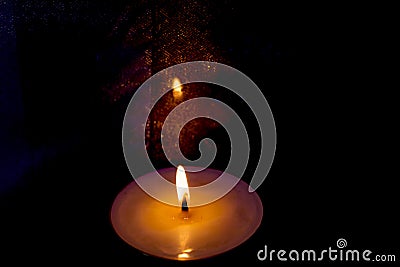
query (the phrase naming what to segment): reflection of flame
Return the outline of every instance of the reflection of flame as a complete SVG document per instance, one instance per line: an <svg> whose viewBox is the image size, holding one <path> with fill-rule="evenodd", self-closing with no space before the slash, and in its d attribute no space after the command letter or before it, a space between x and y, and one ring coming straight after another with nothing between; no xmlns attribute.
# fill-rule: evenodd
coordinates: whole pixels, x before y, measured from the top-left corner
<svg viewBox="0 0 400 267"><path fill-rule="evenodd" d="M184 260L190 258L190 254L193 250L192 248L188 248L187 244L189 240L190 236L189 233L188 228L182 228L179 234L179 242L180 246L179 248L181 252L177 255L179 260Z"/></svg>
<svg viewBox="0 0 400 267"><path fill-rule="evenodd" d="M176 185L179 204L182 205L183 198L186 197L187 204L189 204L190 198L189 190L188 185L187 179L184 168L180 165L179 164L176 174Z"/></svg>
<svg viewBox="0 0 400 267"><path fill-rule="evenodd" d="M181 259L185 259L189 258L189 254L185 253L180 253L179 255L178 253L178 258Z"/></svg>
<svg viewBox="0 0 400 267"><path fill-rule="evenodd" d="M172 86L173 90L173 94L174 98L180 97L182 94L182 85L179 79L174 77Z"/></svg>

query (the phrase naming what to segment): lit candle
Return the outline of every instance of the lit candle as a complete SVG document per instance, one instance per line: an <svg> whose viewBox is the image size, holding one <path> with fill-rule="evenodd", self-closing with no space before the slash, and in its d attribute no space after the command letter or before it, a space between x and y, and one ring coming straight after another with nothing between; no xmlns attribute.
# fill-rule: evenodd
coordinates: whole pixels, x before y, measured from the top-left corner
<svg viewBox="0 0 400 267"><path fill-rule="evenodd" d="M171 182L175 180L177 189L174 197L178 199L180 207L164 204L145 193L134 180L120 192L114 201L111 212L111 218L113 226L118 235L127 243L146 254L169 259L180 260L192 260L210 257L227 251L239 245L248 239L257 229L261 222L263 211L261 200L255 192L251 193L247 192L249 187L244 181L240 180L230 192L223 197L211 203L202 206L190 207L191 199L207 202L207 196L198 191L190 192L190 187L195 187L207 184L218 178L222 172L211 169L207 169L200 172L186 172L180 165L177 170L173 168L162 169L159 172L163 177ZM149 183L156 182L157 173L150 173L136 179ZM228 182L235 182L239 179L231 175L224 175L225 179L232 179Z"/></svg>

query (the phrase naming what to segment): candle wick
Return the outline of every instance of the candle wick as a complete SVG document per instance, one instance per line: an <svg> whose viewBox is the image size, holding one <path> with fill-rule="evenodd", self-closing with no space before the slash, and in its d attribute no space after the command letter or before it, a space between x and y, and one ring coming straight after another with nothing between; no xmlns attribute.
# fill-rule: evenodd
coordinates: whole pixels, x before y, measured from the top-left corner
<svg viewBox="0 0 400 267"><path fill-rule="evenodd" d="M187 212L188 212L189 208L188 209L187 197L186 199L187 194L186 193L183 197L182 204L182 211Z"/></svg>

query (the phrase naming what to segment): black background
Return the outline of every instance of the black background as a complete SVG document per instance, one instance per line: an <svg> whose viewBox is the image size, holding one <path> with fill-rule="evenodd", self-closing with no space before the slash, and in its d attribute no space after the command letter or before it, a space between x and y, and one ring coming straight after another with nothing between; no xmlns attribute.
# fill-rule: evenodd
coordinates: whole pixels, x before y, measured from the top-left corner
<svg viewBox="0 0 400 267"><path fill-rule="evenodd" d="M337 238L345 238L352 249L369 249L377 253L398 254L397 187L398 171L395 127L398 122L398 110L394 79L395 71L394 16L390 7L334 5L300 5L225 1L217 5L223 15L214 19L210 26L214 42L231 64L249 76L263 90L274 115L277 132L277 148L274 163L266 180L258 191L264 206L263 223L253 237L237 248L222 255L201 261L180 263L145 256L120 240L111 227L109 216L110 208L115 196L131 179L123 158L121 143L122 120L127 103L124 99L112 105L105 101L99 89L104 79L98 68L97 54L110 45L106 38L113 24L128 2L87 1L91 9L74 9L74 2L68 2L59 16L53 15L52 6L31 5L28 0L2 3L3 34L15 23L15 38L10 34L5 35L1 66L2 92L8 92L0 96L2 108L2 169L0 257L6 261L56 264L65 262L95 264L109 262L116 266L150 264L155 266L184 265L217 265L240 262L250 265L268 264L257 260L256 253L266 245L272 249L324 249L335 246ZM119 71L119 61L109 65L110 73ZM16 106L12 97L19 94L21 106ZM8 164L10 158L19 160L14 164Z"/></svg>

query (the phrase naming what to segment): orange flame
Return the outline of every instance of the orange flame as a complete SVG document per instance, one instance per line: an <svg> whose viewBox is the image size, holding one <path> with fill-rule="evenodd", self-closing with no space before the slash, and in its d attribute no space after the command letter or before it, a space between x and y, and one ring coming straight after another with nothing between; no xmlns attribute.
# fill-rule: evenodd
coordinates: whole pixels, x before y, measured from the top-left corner
<svg viewBox="0 0 400 267"><path fill-rule="evenodd" d="M182 85L179 79L178 78L174 78L172 83L173 93L174 98L178 98L178 97L182 96Z"/></svg>

